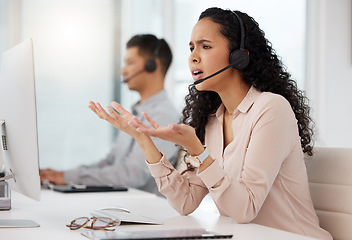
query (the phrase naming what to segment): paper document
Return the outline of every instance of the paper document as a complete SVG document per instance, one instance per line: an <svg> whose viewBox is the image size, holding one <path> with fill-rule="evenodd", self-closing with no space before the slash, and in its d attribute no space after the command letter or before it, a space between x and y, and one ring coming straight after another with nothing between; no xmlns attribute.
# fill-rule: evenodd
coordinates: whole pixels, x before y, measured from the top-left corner
<svg viewBox="0 0 352 240"><path fill-rule="evenodd" d="M91 215L95 217L107 217L113 219L117 222L117 224L131 223L146 224L159 224L157 225L163 224L162 222L154 219L136 214L135 214L124 208L116 207L118 208L109 208L91 211Z"/></svg>

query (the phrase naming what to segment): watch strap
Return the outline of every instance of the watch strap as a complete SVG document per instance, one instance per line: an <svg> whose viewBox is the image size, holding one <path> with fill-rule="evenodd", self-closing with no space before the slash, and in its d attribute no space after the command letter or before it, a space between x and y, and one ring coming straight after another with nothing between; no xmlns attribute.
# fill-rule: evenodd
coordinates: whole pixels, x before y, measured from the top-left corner
<svg viewBox="0 0 352 240"><path fill-rule="evenodd" d="M210 153L206 146L205 146L204 150L201 154L197 156L198 160L202 163L210 154Z"/></svg>

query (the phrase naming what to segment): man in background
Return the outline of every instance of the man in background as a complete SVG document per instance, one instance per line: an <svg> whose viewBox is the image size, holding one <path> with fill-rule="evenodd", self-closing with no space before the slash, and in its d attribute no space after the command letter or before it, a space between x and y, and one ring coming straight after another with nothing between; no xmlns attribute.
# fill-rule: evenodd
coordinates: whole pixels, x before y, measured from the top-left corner
<svg viewBox="0 0 352 240"><path fill-rule="evenodd" d="M140 100L132 106L132 113L144 122L147 122L141 113L146 112L157 122L161 125L167 125L170 123L177 123L179 119L176 109L168 97L164 87L165 76L172 60L172 53L166 41L149 34L133 36L127 43L127 50L124 60L125 66L122 68L121 73L129 89L139 93ZM55 184L62 185L73 184L96 185L111 185L131 187L159 194L154 180L146 164L144 155L137 142L131 137L123 132L119 132L115 143L109 154L103 160L91 165L84 165L74 169L65 171L57 171L50 169L46 169L40 170L41 181L48 181ZM161 140L157 138L153 140L157 147L176 165L177 157L177 148L173 143Z"/></svg>

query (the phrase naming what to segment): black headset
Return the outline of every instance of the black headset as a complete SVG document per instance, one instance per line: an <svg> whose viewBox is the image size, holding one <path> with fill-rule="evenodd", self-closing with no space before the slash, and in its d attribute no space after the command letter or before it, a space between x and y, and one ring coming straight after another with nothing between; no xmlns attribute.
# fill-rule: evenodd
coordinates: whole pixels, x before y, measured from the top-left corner
<svg viewBox="0 0 352 240"><path fill-rule="evenodd" d="M145 66L145 71L149 72L150 73L155 71L157 66L156 63L155 59L156 59L158 55L160 50L161 40L162 39L158 39L157 42L157 44L154 50L153 56L152 59L147 60Z"/></svg>
<svg viewBox="0 0 352 240"><path fill-rule="evenodd" d="M250 60L248 51L244 48L245 34L244 26L242 21L240 17L237 15L235 11L231 11L236 17L237 18L240 25L241 34L240 47L239 49L235 50L230 53L229 60L230 64L234 63L233 68L238 69L242 69L246 67L249 64Z"/></svg>

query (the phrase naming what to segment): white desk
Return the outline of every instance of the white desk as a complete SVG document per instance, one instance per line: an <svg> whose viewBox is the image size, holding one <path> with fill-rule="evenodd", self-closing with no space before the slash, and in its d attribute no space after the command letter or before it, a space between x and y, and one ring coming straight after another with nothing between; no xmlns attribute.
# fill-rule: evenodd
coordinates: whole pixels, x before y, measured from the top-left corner
<svg viewBox="0 0 352 240"><path fill-rule="evenodd" d="M240 240L244 239L257 240L305 240L312 239L306 237L258 225L254 224L237 224L231 219L206 210L204 205L189 216L180 216L176 211L171 208L166 199L158 197L152 194L133 189L129 189L129 191L125 192L87 193L70 193L72 194L54 192L50 190L42 190L41 195L41 201L37 202L12 191L12 207L11 211L0 211L0 219L31 219L42 225L38 228L0 229L0 233L1 239L7 240L18 239L48 239L52 240L61 239L88 239L80 234L82 230L71 231L65 225L75 218L83 216L89 217L91 210L109 207L123 206L135 213L150 217L164 222L164 225L125 225L117 226L116 231L120 230L146 230L190 228L194 228L201 227L218 233L233 234L233 239Z"/></svg>

